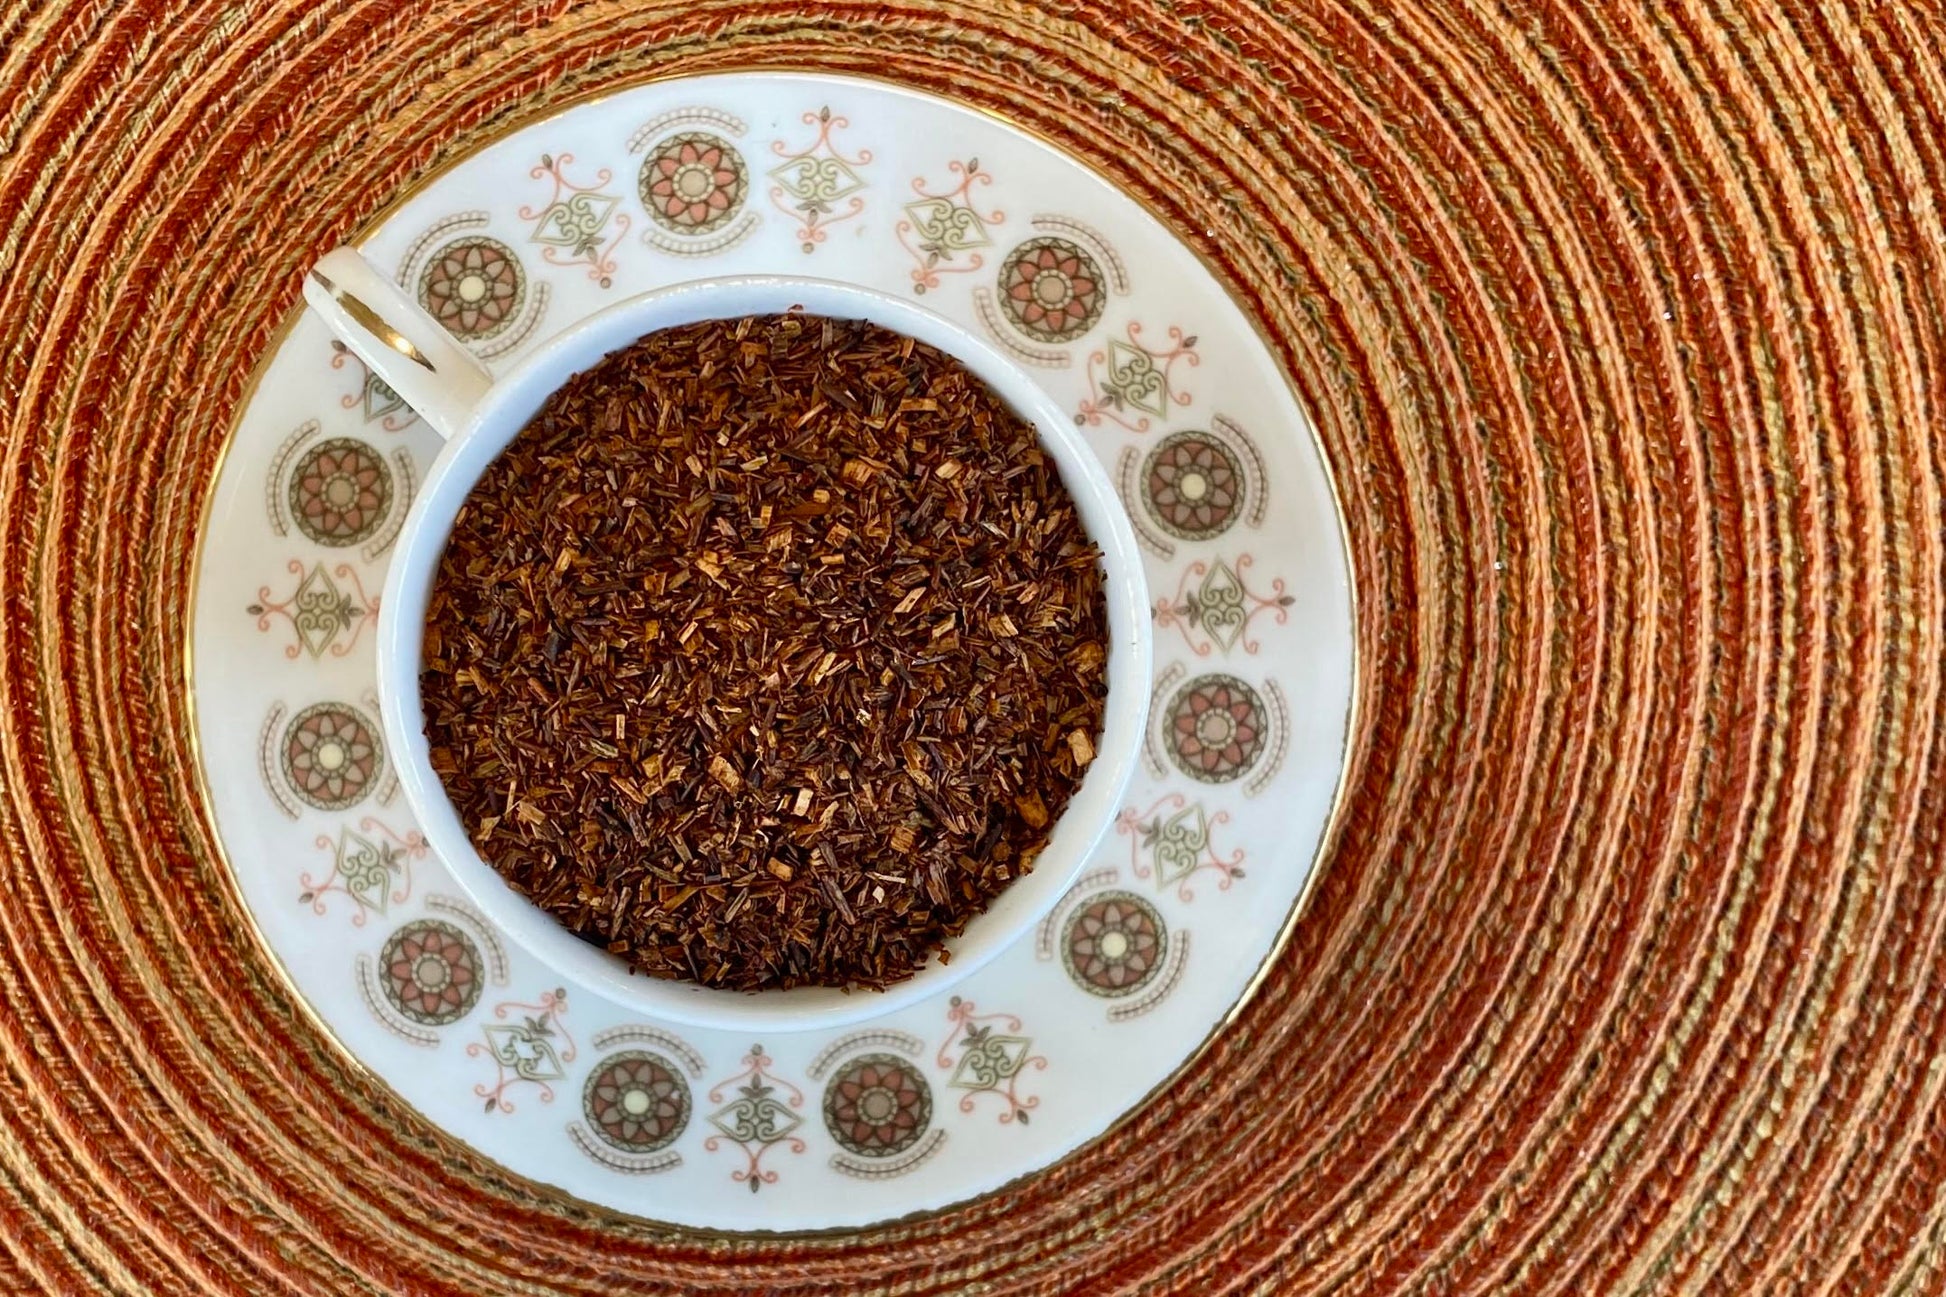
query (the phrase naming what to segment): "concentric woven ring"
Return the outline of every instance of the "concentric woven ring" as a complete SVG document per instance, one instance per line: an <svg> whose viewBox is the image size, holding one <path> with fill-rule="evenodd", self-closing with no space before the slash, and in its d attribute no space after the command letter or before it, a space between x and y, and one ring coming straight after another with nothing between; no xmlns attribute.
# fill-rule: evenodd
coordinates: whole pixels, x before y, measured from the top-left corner
<svg viewBox="0 0 1946 1297"><path fill-rule="evenodd" d="M0 14L0 422L0 860L0 1056L0 1290L897 1292L1856 1291L1939 1288L1946 1265L1941 715L1946 286L1946 25L1936 4L1386 0L1258 6L659 5L30 3ZM246 933L195 794L180 661L196 520L241 389L316 254L358 230L422 171L568 99L627 80L762 64L884 73L1007 114L1110 174L1195 242L1279 345L1338 473L1360 590L1361 695L1350 794L1319 891L1273 979L1193 1070L1115 1135L1045 1174L957 1212L838 1239L712 1242L540 1196L389 1106L305 1022Z"/></svg>

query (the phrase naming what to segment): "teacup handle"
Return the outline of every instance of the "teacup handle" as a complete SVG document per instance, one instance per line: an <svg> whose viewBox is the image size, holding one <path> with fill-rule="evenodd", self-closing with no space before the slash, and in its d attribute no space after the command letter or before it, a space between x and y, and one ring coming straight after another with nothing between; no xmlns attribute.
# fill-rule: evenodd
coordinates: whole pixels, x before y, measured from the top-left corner
<svg viewBox="0 0 1946 1297"><path fill-rule="evenodd" d="M304 296L342 342L445 439L459 432L492 383L492 376L472 354L459 345L435 319L352 248L342 246L322 256L305 277Z"/></svg>

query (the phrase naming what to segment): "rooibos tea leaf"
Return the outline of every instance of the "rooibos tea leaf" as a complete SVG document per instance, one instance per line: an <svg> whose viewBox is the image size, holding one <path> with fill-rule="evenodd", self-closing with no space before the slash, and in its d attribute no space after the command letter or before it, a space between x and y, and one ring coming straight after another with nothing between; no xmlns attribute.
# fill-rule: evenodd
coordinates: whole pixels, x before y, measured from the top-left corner
<svg viewBox="0 0 1946 1297"><path fill-rule="evenodd" d="M513 885L574 932L650 975L737 989L890 984L909 975L1031 865L1097 749L1106 690L1106 610L1098 553L1037 436L957 360L879 326L793 314L701 323L650 335L567 382L482 477L460 514L439 567L427 616L421 684L432 763L482 856Z"/></svg>

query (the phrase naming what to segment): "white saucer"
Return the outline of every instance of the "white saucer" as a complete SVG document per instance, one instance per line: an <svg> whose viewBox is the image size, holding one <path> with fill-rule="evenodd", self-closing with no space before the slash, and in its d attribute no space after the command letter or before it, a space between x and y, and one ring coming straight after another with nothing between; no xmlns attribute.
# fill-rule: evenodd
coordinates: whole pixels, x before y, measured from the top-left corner
<svg viewBox="0 0 1946 1297"><path fill-rule="evenodd" d="M371 634L391 544L437 440L311 317L299 316L266 361L227 450L204 535L191 645L197 730L215 821L246 906L297 992L349 1054L428 1120L514 1171L593 1203L699 1229L795 1231L861 1225L948 1206L1046 1166L1109 1129L1196 1054L1251 990L1305 894L1339 786L1353 687L1351 597L1340 520L1310 426L1261 338L1191 251L1144 211L1063 153L989 117L880 83L825 76L739 74L650 84L589 102L509 135L425 184L360 243L493 366L619 297L703 274L808 273L913 295L998 342L1074 412L1130 507L1157 597L1155 702L1146 762L1105 850L1041 927L949 995L850 1029L753 1039L632 1019L589 988L558 984L467 907L405 814L379 737Z"/></svg>

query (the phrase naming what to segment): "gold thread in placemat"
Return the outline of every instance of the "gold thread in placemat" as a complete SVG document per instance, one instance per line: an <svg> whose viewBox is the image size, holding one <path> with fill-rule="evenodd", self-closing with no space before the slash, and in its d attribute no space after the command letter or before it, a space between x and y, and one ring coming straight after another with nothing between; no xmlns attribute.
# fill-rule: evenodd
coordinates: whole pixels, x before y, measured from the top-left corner
<svg viewBox="0 0 1946 1297"><path fill-rule="evenodd" d="M1946 1228L1946 889L1941 842L1946 326L1946 25L1938 6L1739 0L1352 0L1254 5L669 4L128 3L36 1L0 12L0 691L0 1057L0 1290L1002 1293L1939 1290ZM197 510L248 368L294 300L300 270L430 166L609 81L749 63L879 72L1009 114L1116 178L1199 246L1277 342L1338 473L1360 593L1361 721L1336 845L1305 919L1260 993L1189 1074L1107 1141L1001 1194L938 1218L835 1239L706 1242L525 1191L355 1078L282 993L229 898L195 795L179 658Z"/></svg>

